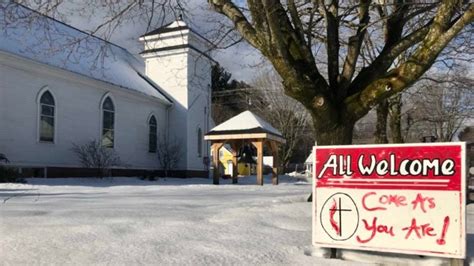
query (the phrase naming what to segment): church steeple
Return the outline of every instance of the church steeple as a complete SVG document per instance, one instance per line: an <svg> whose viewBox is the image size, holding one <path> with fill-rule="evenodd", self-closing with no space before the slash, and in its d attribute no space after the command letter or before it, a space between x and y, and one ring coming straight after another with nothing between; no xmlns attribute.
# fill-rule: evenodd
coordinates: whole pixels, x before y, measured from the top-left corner
<svg viewBox="0 0 474 266"><path fill-rule="evenodd" d="M170 135L177 137L184 148L188 153L187 157L182 159L182 168L187 169L204 170L203 159L206 155L198 152L199 150L208 151L204 146L198 149L198 145L206 145L204 141L197 142L196 132L207 132L209 128L211 94L210 90L211 78L211 67L214 61L209 55L212 45L208 40L190 28L181 18L145 34L138 39L144 43L144 50L140 54L145 59L147 76L160 86L172 99L175 105L170 112L169 121L169 131ZM173 123L178 120L181 123Z"/></svg>
<svg viewBox="0 0 474 266"><path fill-rule="evenodd" d="M162 51L183 48L183 45L198 52L212 60L209 55L209 52L213 46L211 42L201 35L189 27L187 23L183 20L182 15L179 15L177 20L174 21L159 28L144 34L138 39L144 43L144 50L140 53L144 58L148 57L150 53L154 53Z"/></svg>

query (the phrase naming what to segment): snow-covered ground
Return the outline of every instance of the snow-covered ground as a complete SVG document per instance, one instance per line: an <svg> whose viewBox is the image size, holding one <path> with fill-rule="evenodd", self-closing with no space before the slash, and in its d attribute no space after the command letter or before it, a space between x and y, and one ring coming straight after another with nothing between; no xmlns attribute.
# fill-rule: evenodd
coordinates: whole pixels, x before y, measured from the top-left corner
<svg viewBox="0 0 474 266"><path fill-rule="evenodd" d="M224 180L220 186L213 186L210 179L162 179L152 182L129 178L118 178L102 180L90 179L28 179L29 184L0 184L0 265L10 265L27 264L85 265L94 264L129 265L143 264L180 265L238 264L243 265L354 265L354 262L325 259L311 255L311 204L305 201L311 190L310 184L285 177L279 186L271 186L268 178L264 187L254 185L256 178L247 178L236 185L229 184L231 180ZM468 256L474 256L474 204L468 205Z"/></svg>

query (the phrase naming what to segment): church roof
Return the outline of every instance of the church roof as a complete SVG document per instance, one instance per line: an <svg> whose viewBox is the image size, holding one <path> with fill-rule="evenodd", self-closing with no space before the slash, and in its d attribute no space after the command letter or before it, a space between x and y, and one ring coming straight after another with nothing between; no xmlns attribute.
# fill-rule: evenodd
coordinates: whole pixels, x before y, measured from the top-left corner
<svg viewBox="0 0 474 266"><path fill-rule="evenodd" d="M283 138L282 133L271 125L266 121L260 117L254 114L250 111L245 111L241 113L222 123L215 127L209 132L205 135L237 134L254 133L267 133Z"/></svg>
<svg viewBox="0 0 474 266"><path fill-rule="evenodd" d="M163 102L170 104L171 100L166 95L157 85L146 78L144 62L136 58L124 48L39 13L24 6L7 1L7 3L0 3L0 52L5 52L28 59L75 73L92 79L101 81L159 99Z"/></svg>
<svg viewBox="0 0 474 266"><path fill-rule="evenodd" d="M187 23L180 18L177 20L164 25L159 28L146 33L144 35L140 36L140 40L142 40L153 39L155 35L158 36L161 34L173 32L177 32L188 31L192 33L196 36L208 43L211 47L214 47L214 44L209 40L205 37L193 29L194 28L189 27Z"/></svg>
<svg viewBox="0 0 474 266"><path fill-rule="evenodd" d="M144 37L151 36L164 33L176 31L187 30L185 29L191 30L185 22L181 20L177 20L170 23L166 24L159 28L146 33L139 37Z"/></svg>

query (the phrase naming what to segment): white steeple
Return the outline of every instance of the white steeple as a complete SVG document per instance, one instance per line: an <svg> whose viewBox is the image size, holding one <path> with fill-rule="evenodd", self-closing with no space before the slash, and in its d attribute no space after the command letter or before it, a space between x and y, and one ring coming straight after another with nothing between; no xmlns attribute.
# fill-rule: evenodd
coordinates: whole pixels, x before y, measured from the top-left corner
<svg viewBox="0 0 474 266"><path fill-rule="evenodd" d="M208 132L210 123L211 85L211 67L214 62L210 56L211 43L202 36L193 30L183 20L177 20L141 36L139 40L144 43L144 50L140 55L145 59L147 76L160 86L170 97L173 101L174 106L169 115L169 136L175 136L182 144L186 155L180 165L184 169L204 170L203 157L208 156L208 150L206 142L202 141L198 142L197 132ZM198 143L203 146L198 150ZM180 120L180 123L173 123Z"/></svg>

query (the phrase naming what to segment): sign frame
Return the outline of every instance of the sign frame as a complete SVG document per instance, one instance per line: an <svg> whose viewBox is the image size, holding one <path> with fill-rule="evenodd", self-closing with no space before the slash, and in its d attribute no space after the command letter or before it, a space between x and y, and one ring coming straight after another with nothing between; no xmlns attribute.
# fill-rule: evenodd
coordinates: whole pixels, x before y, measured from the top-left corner
<svg viewBox="0 0 474 266"><path fill-rule="evenodd" d="M316 143L312 150L313 151L312 156L313 167L312 176L312 200L312 245L325 248L338 248L352 250L372 251L394 253L414 255L421 255L437 257L464 259L466 258L467 241L466 240L467 233L466 208L466 196L467 190L466 177L467 169L466 146L466 142L445 142L443 143L421 143L399 144L376 144L354 145L338 145L318 146ZM317 204L324 204L324 202L317 202L317 192L316 188L318 179L317 178L318 169L316 164L317 152L318 148L330 149L351 148L386 148L409 147L434 147L453 146L460 146L460 157L459 161L461 165L460 168L460 195L461 199L460 214L460 234L459 245L460 249L458 254L437 252L426 250L417 250L390 248L378 248L363 246L359 246L325 243L318 243L316 240L316 224L321 217L317 217Z"/></svg>

